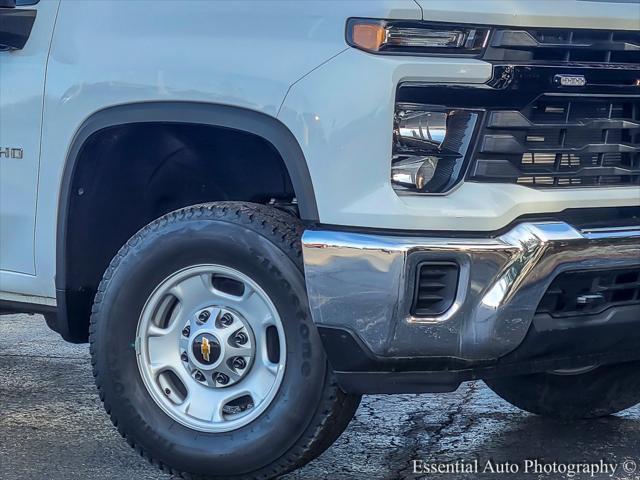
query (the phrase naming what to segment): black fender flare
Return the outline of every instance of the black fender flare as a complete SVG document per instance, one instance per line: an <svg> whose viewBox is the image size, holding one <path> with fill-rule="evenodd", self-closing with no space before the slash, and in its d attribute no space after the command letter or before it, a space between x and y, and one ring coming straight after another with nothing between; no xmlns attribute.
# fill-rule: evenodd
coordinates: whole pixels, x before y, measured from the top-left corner
<svg viewBox="0 0 640 480"><path fill-rule="evenodd" d="M151 123L155 122L200 124L231 129L253 134L266 140L277 150L284 162L293 186L302 220L310 222L317 222L319 217L313 185L304 154L298 142L290 130L275 117L248 108L201 102L173 101L152 101L115 105L98 111L89 116L78 128L67 151L62 177L58 206L58 213L56 243L56 275L55 280L58 304L58 318L56 330L68 339L75 341L74 327L69 324L74 313L69 311L66 290L69 284L66 273L68 215L73 193L72 188L78 160L85 144L93 135L106 128L135 123Z"/></svg>

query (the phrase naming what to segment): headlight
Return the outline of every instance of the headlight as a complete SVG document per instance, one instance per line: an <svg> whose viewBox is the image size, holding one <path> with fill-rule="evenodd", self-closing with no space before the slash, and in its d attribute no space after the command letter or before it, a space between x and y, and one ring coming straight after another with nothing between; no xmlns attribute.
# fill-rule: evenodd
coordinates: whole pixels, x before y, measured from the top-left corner
<svg viewBox="0 0 640 480"><path fill-rule="evenodd" d="M394 21L352 18L347 21L346 39L348 44L356 48L373 53L404 54L414 54L479 55L486 46L490 31L488 28L468 26L455 26L417 21Z"/></svg>
<svg viewBox="0 0 640 480"><path fill-rule="evenodd" d="M423 105L397 104L395 113L393 143L393 153L391 171L391 180L395 190L420 193L443 193L452 188L460 179L479 116L478 112L467 110Z"/></svg>

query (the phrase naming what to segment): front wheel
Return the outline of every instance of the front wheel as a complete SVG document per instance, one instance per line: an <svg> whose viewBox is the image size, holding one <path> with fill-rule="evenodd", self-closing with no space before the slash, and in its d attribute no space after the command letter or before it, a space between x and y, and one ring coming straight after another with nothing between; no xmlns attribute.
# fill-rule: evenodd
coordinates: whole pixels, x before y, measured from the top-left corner
<svg viewBox="0 0 640 480"><path fill-rule="evenodd" d="M487 385L502 398L513 405L531 413L564 419L585 419L602 417L613 414L634 406L640 402L640 361L620 364L586 368L582 370L547 372L521 376L492 379L486 381Z"/></svg>
<svg viewBox="0 0 640 480"><path fill-rule="evenodd" d="M359 397L347 395L338 388L308 310L300 253L301 226L293 216L259 205L226 202L190 207L168 214L139 231L120 251L109 266L96 296L91 323L91 347L95 377L104 405L121 434L148 459L173 473L200 478L273 478L314 459L335 440L346 427L359 403Z"/></svg>

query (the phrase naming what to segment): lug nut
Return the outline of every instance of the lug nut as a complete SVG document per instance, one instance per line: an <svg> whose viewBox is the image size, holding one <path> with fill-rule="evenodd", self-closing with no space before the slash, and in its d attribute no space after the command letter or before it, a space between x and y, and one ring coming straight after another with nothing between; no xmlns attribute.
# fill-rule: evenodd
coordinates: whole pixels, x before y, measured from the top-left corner
<svg viewBox="0 0 640 480"><path fill-rule="evenodd" d="M208 320L210 316L210 312L206 310L204 310L199 314L198 319L199 322L204 323Z"/></svg>
<svg viewBox="0 0 640 480"><path fill-rule="evenodd" d="M205 381L205 376L200 371L196 371L195 375L195 379L200 382Z"/></svg>
<svg viewBox="0 0 640 480"><path fill-rule="evenodd" d="M246 362L244 358L240 357L236 357L233 361L233 367L237 369L242 369L246 367Z"/></svg>
<svg viewBox="0 0 640 480"><path fill-rule="evenodd" d="M186 326L182 331L182 335L186 337L188 337L190 334L190 326Z"/></svg>
<svg viewBox="0 0 640 480"><path fill-rule="evenodd" d="M180 357L183 362L188 362L188 357L186 352L183 352Z"/></svg>
<svg viewBox="0 0 640 480"><path fill-rule="evenodd" d="M226 375L222 373L218 373L215 378L216 382L222 385L226 385L229 381L229 377Z"/></svg>
<svg viewBox="0 0 640 480"><path fill-rule="evenodd" d="M243 332L238 332L235 336L234 338L236 343L240 345L243 345L247 343L248 339L247 335Z"/></svg>
<svg viewBox="0 0 640 480"><path fill-rule="evenodd" d="M223 326L230 326L234 321L232 314L226 313L221 317L220 321Z"/></svg>

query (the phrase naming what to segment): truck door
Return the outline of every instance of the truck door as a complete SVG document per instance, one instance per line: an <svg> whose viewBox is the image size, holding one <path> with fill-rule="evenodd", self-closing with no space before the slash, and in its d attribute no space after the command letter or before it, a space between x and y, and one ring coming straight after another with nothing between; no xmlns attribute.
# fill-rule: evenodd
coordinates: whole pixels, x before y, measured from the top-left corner
<svg viewBox="0 0 640 480"><path fill-rule="evenodd" d="M58 7L60 0L0 0L0 267L1 279L0 290L12 290L11 273L35 275L34 236L43 100L47 59Z"/></svg>

